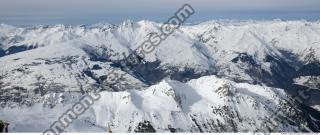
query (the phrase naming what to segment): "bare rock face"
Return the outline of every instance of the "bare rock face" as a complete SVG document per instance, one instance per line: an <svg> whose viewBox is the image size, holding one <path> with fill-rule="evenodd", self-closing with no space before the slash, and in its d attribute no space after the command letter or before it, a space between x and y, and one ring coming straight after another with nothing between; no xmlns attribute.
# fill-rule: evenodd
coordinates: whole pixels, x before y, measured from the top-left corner
<svg viewBox="0 0 320 135"><path fill-rule="evenodd" d="M5 121L0 120L0 133L8 133L8 129L9 123L3 122Z"/></svg>
<svg viewBox="0 0 320 135"><path fill-rule="evenodd" d="M222 97L230 96L231 97L237 92L235 88L230 84L226 84L228 83L224 84L215 91L217 93Z"/></svg>

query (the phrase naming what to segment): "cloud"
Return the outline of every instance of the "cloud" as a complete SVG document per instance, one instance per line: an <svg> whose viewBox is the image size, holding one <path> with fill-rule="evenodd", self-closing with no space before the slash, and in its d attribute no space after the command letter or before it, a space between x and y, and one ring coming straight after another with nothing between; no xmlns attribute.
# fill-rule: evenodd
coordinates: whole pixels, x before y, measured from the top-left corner
<svg viewBox="0 0 320 135"><path fill-rule="evenodd" d="M237 19L242 17L245 18L280 18L295 18L299 19L304 18L317 18L320 11L320 0L0 0L0 23L15 23L19 21L21 23L38 21L43 20L38 23L46 23L50 21L53 23L59 23L65 21L68 23L67 19L76 18L75 23L83 22L87 21L86 18L94 18L89 23L100 21L103 19L108 21L116 21L116 22L127 19L131 19L138 20L142 19L157 20L162 20L173 13L184 4L187 3L191 4L197 11L195 18L203 20L218 18ZM280 16L279 12L286 12ZM289 17L285 14L290 14ZM294 17L298 15L299 13L299 17Z"/></svg>
<svg viewBox="0 0 320 135"><path fill-rule="evenodd" d="M300 11L307 11L316 10L320 9L320 0L0 0L0 13L16 14L21 13L53 13L65 14L72 13L72 14L79 13L110 13L114 14L121 13L132 13L155 12L160 12L158 13L174 10L179 7L184 3L189 3L193 5L197 10L210 11L218 11L241 10L264 10L293 11L291 10Z"/></svg>

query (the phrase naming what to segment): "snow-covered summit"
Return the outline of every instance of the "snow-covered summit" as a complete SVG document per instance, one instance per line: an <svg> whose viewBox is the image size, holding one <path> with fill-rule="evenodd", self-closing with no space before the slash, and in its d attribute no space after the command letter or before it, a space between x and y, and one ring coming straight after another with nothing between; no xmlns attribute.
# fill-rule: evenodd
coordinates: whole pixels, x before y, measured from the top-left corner
<svg viewBox="0 0 320 135"><path fill-rule="evenodd" d="M314 130L315 126L310 118L304 117L301 110L291 109L297 106L288 102L289 98L283 90L267 87L242 83L236 83L229 80L218 78L215 76L206 76L184 83L171 80L165 80L142 91L133 90L118 92L100 92L101 98L82 116L73 123L66 131L74 132L77 131L87 131L104 132L108 130L112 130L112 132L246 132L263 131L286 132L309 131ZM11 131L41 131L48 127L47 123L53 122L73 101L69 99L67 100L61 97L69 95L65 93L55 96L64 106L59 105L51 109L45 108L39 108L39 104L29 107L25 107L19 108L19 113L15 113L14 109L3 109L0 113L6 121L11 121ZM55 97L51 93L44 97ZM27 127L31 122L34 123L32 127ZM33 120L28 118L38 117ZM34 112L29 109L33 108ZM39 123L37 119L41 119ZM285 119L280 119L284 116Z"/></svg>

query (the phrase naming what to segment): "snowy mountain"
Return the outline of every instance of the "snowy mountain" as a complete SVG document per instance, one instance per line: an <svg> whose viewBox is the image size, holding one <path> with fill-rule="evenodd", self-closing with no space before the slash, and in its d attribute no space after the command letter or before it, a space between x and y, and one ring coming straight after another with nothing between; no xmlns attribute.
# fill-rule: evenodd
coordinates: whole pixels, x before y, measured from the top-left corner
<svg viewBox="0 0 320 135"><path fill-rule="evenodd" d="M47 127L57 118L60 113L85 94L88 89L101 89L103 97L83 118L89 118L79 120L67 131L105 131L107 125L116 132L143 132L137 126L148 126L148 131L167 132L173 130L177 132L231 132L268 131L267 127L256 126L264 123L262 119L272 116L272 112L280 108L281 112L291 120L285 119L279 128L271 129L275 131L318 131L319 113L310 108L320 105L319 95L320 57L320 22L272 20L274 21L211 21L193 25L185 25L175 32L152 51L143 57L134 51L153 33L159 32L161 24L149 21L141 21L137 22L127 21L117 25L107 24L82 25L76 26L54 25L44 26L18 27L0 24L0 90L1 118L11 123L11 131L38 131ZM299 108L287 114L288 106L282 105L300 89L312 89L311 98L303 104L293 103ZM121 79L118 84L107 85L102 83L112 73L121 74ZM130 55L136 63L123 63L124 58ZM21 116L31 116L21 119L15 119L14 114ZM298 128L299 122L305 123L305 129ZM35 122L30 119L46 119L41 122ZM34 127L26 128L32 123ZM18 115L13 112L20 110Z"/></svg>
<svg viewBox="0 0 320 135"><path fill-rule="evenodd" d="M285 90L256 85L252 85L245 83L237 83L224 79L217 78L216 76L207 76L184 83L177 81L169 80L165 80L144 90L131 90L120 92L101 92L101 99L96 102L86 113L75 121L66 131L97 132L108 132L109 129L113 132L252 132L256 131L291 132L301 132L320 131L317 126L311 116L306 117L302 111L294 108L301 108L289 102L289 98L284 91ZM1 116L12 123L10 130L14 132L25 131L35 131L39 132L44 131L47 127L48 123L52 123L62 114L64 110L69 108L71 103L78 98L76 94L72 96L66 92L58 95L53 93L45 96L42 102L46 102L51 98L62 103L54 108L42 107L41 104L36 104L30 107L25 107L0 110ZM68 97L67 99L62 97Z"/></svg>

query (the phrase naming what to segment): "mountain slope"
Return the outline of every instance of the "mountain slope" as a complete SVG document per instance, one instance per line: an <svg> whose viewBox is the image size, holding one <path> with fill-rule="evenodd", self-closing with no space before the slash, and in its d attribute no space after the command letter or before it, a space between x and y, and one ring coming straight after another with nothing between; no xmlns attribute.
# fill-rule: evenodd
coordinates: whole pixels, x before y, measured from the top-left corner
<svg viewBox="0 0 320 135"><path fill-rule="evenodd" d="M101 98L82 116L73 123L66 131L80 131L85 132L90 131L101 132L105 132L110 129L114 132L246 132L263 131L284 132L319 131L318 127L313 124L314 120L304 116L302 111L298 104L288 103L289 98L283 90L274 88L243 83L237 83L224 79L218 78L214 76L207 76L190 81L185 84L177 81L167 80L163 81L144 90L139 91L135 90L130 90L122 92L101 92ZM59 105L54 108L41 107L40 104L30 107L21 107L19 113L14 113L16 108L12 109L3 109L0 113L7 121L11 121L11 131L41 131L48 127L47 123L53 122L72 102L76 101L77 97L73 100L61 98L63 96L71 96L67 93L62 93L54 98L61 102L63 106ZM55 97L51 93L45 97ZM35 122L39 119L43 120L40 122ZM28 127L31 122L33 126Z"/></svg>

